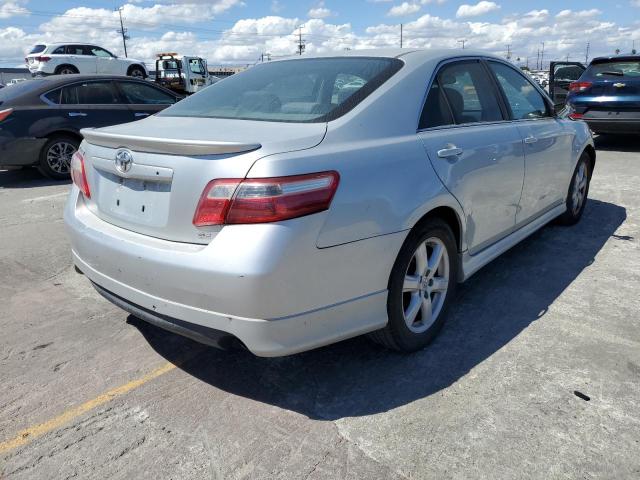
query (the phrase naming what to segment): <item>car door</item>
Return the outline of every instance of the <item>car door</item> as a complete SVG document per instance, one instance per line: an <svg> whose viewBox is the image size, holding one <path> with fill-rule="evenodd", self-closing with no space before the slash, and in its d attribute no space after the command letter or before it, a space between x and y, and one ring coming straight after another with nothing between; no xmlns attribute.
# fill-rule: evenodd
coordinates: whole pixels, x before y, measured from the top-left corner
<svg viewBox="0 0 640 480"><path fill-rule="evenodd" d="M463 208L466 219L466 240L471 255L477 253L513 231L524 178L524 162L522 140L516 126L506 120L506 108L501 104L497 89L481 60L453 61L442 66L433 80L428 93L420 122L419 134L435 171L448 190L453 194Z"/></svg>
<svg viewBox="0 0 640 480"><path fill-rule="evenodd" d="M524 224L565 201L567 190L567 172L571 170L573 134L572 129L566 129L555 116L550 102L545 99L544 95L522 72L508 64L493 60L488 63L504 96L510 115L518 129L523 141L525 161L525 178L520 205L516 219L517 225Z"/></svg>
<svg viewBox="0 0 640 480"><path fill-rule="evenodd" d="M587 68L579 62L551 62L549 74L549 95L554 104L565 104L568 93L570 83L577 81Z"/></svg>
<svg viewBox="0 0 640 480"><path fill-rule="evenodd" d="M94 46L88 46L91 55L95 57L97 72L99 74L123 74L119 70L119 63L114 55L100 47Z"/></svg>
<svg viewBox="0 0 640 480"><path fill-rule="evenodd" d="M132 120L139 120L154 114L175 103L178 98L170 92L144 81L124 80L115 82L119 89L128 106Z"/></svg>
<svg viewBox="0 0 640 480"><path fill-rule="evenodd" d="M124 101L115 87L112 81L104 80L78 82L62 88L61 103L62 114L69 119L69 123L76 130L83 128L108 126L128 122L132 120L128 106Z"/></svg>
<svg viewBox="0 0 640 480"><path fill-rule="evenodd" d="M69 60L69 62L77 68L80 74L94 74L97 72L96 57L91 54L88 46L75 44L75 45L66 45L66 54Z"/></svg>

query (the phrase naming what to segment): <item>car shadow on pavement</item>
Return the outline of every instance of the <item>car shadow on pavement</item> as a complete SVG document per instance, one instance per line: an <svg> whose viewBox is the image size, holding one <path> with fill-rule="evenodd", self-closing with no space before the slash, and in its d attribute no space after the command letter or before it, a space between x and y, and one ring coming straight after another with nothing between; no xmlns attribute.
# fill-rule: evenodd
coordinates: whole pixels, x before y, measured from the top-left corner
<svg viewBox="0 0 640 480"><path fill-rule="evenodd" d="M26 169L0 170L0 188L15 189L31 188L38 187L60 185L70 184L72 180L62 180L62 181L50 179L44 176L35 168L24 168Z"/></svg>
<svg viewBox="0 0 640 480"><path fill-rule="evenodd" d="M640 152L640 140L638 139L638 135L599 135L594 138L596 149L598 151L635 152ZM596 164L596 169L599 167Z"/></svg>
<svg viewBox="0 0 640 480"><path fill-rule="evenodd" d="M199 352L190 360L180 365L181 369L196 378L224 391L301 413L313 419L328 420L379 413L404 405L442 390L455 382L516 337L534 321L544 322L547 309L592 261L626 218L626 210L620 206L595 200L589 200L581 223L573 227L547 226L487 266L460 287L458 297L450 312L450 318L435 341L423 351L408 355L388 351L360 337L305 353L279 358L258 358L245 351L223 351L203 346L189 340L161 330L131 316L128 321L137 327L155 350L170 361L179 363L186 352Z"/></svg>

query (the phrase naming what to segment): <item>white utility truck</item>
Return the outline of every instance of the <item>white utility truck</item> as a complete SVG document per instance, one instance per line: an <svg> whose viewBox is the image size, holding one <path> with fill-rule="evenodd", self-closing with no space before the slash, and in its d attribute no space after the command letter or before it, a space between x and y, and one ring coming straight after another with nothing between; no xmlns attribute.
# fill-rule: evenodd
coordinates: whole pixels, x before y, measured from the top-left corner
<svg viewBox="0 0 640 480"><path fill-rule="evenodd" d="M209 74L206 60L200 57L194 56L179 55L176 53L161 53L157 55L155 73L155 82L175 92L187 95L192 94L218 81L219 78Z"/></svg>

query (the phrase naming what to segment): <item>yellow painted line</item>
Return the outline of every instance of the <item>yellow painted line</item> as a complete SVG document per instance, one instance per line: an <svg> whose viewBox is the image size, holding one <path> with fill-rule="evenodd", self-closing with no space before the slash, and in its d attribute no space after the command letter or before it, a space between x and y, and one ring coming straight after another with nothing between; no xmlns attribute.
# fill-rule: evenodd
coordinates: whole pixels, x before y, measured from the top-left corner
<svg viewBox="0 0 640 480"><path fill-rule="evenodd" d="M164 374L176 368L176 364L168 363L137 379L133 380L125 384L110 390L76 407L72 408L53 418L43 423L30 427L19 432L17 436L13 438L0 443L0 454L22 446L41 436L62 426L79 416L135 389Z"/></svg>

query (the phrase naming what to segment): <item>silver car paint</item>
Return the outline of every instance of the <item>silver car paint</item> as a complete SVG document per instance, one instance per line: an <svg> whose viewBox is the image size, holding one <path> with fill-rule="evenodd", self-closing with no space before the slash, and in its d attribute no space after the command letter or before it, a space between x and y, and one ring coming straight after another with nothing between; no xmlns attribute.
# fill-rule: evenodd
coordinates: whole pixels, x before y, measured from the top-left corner
<svg viewBox="0 0 640 480"><path fill-rule="evenodd" d="M477 51L392 51L350 52L354 55L400 56L406 66L350 112L327 124L282 124L159 117L105 130L110 132L157 137L261 143L263 148L248 153L199 157L134 152L135 162L173 170L172 193L166 225L131 224L82 199L74 186L65 213L76 263L92 281L140 306L187 321L231 332L258 355L281 355L308 349L382 327L386 322L386 288L391 267L409 230L428 212L439 207L449 208L459 218L461 273L463 279L562 212L571 174L582 151L593 142L585 124L562 119L493 123L417 132L417 123L429 81L438 65L453 58L492 57ZM224 226L198 230L190 224L197 200L207 182L214 178L292 175L334 169L342 175L340 185L329 211L276 224ZM469 153L453 167L429 153L449 134L469 143ZM94 158L113 159L116 149L86 144L89 181L100 197ZM514 139L514 132L536 127L541 139L527 154L527 145ZM518 172L523 172L515 193L503 186L506 177L511 185L518 185ZM536 173L528 185L525 173L527 168ZM505 143L497 143L492 134L498 130ZM456 193L455 187L469 181L473 183ZM467 164L481 159L480 169ZM491 210L501 212L499 219L492 218ZM519 208L519 197L530 203ZM535 212L536 204L549 206ZM481 158L482 151L493 154Z"/></svg>

